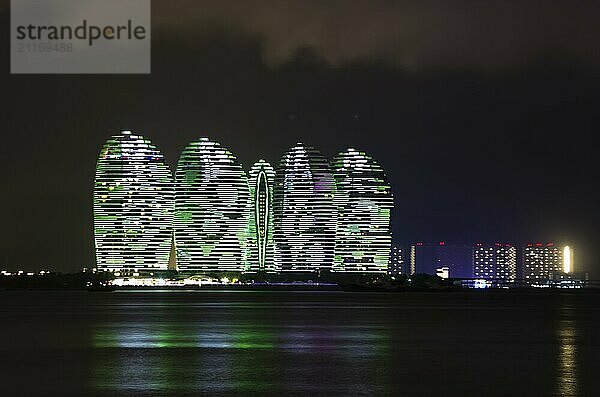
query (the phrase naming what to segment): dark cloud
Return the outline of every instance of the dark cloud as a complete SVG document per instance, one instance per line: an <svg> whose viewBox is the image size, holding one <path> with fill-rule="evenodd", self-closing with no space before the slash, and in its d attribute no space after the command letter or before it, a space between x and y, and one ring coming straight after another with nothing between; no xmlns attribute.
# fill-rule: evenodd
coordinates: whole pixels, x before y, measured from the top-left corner
<svg viewBox="0 0 600 397"><path fill-rule="evenodd" d="M0 168L4 186L0 206L5 209L0 237L0 266L39 268L45 265L69 271L94 263L92 229L92 190L95 161L104 139L120 129L132 129L152 139L165 153L172 170L184 145L201 136L209 136L230 148L247 168L260 157L274 163L299 139L320 148L329 157L350 145L371 153L386 169L396 196L394 239L402 243L411 240L536 240L565 239L577 246L576 263L592 270L600 257L596 235L598 169L592 142L600 124L598 113L600 80L585 40L593 31L583 14L578 27L566 17L580 14L593 3L570 2L571 8L545 1L537 15L546 22L552 14L556 31L532 32L545 23L532 19L533 3L518 4L512 30L504 27L510 13L504 2L486 2L492 11L457 1L454 9L445 3L347 2L307 3L253 2L206 3L153 1L153 58L151 75L29 76L8 74L8 61L0 65L3 107L0 117L3 139L0 148ZM395 48L399 36L391 32L405 24L388 22L403 9L406 14L406 41L414 47L413 68L397 62L404 50ZM338 44L325 50L310 38L328 16ZM505 43L499 29L511 34ZM7 36L0 39L8 55ZM567 36L562 43L557 40L559 31ZM484 44L495 40L495 51Z"/></svg>
<svg viewBox="0 0 600 397"><path fill-rule="evenodd" d="M263 37L267 62L274 64L284 61L300 46L312 46L329 62L337 63L364 58L384 59L403 69L410 70L444 67L496 70L509 66L521 65L547 51L555 51L585 62L600 63L600 54L597 50L597 40L600 35L600 3L592 1L571 1L555 0L533 1L422 0L406 1L374 0L282 0L278 1L264 0L195 1L191 0L154 2L153 20L157 28L172 31L176 26L201 32L204 27L216 24L243 30Z"/></svg>

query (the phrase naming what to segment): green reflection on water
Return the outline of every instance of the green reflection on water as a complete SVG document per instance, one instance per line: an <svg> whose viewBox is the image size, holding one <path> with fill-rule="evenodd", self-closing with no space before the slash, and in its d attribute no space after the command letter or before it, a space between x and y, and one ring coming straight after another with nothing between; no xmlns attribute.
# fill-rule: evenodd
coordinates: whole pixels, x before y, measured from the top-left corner
<svg viewBox="0 0 600 397"><path fill-rule="evenodd" d="M138 324L123 326L117 324L97 327L94 337L94 346L100 350L96 356L93 380L93 388L104 391L111 390L125 392L178 390L178 369L177 356L169 355L155 355L151 349L160 348L178 347L183 343L176 339L177 332L168 325Z"/></svg>
<svg viewBox="0 0 600 397"><path fill-rule="evenodd" d="M256 392L274 394L279 387L279 379L273 374L273 360L275 359L273 350L278 349L278 345L276 341L277 335L269 328L255 324L234 324L229 330L232 340L232 344L235 349L231 361L231 372L230 383L232 388L237 392L245 394L252 392Z"/></svg>
<svg viewBox="0 0 600 397"><path fill-rule="evenodd" d="M219 351L220 350L244 351L271 350L277 346L274 342L275 334L264 327L250 324L226 326L200 326L164 323L128 323L124 324L107 324L96 327L93 339L93 346L100 351L95 361L94 388L102 390L134 390L143 391L190 390L202 389L210 385L214 390L216 379L212 378L205 382L203 372L211 367L222 376L218 389L267 390L270 386L270 382L262 383L246 376L248 372L254 372L262 365L256 360L264 356L232 354L228 357L211 358L212 361L203 360L207 354L206 349ZM190 368L177 361L178 354L168 353L172 349L193 349L193 357L197 357L201 361ZM268 366L268 359L263 365Z"/></svg>
<svg viewBox="0 0 600 397"><path fill-rule="evenodd" d="M245 326L245 327L232 330L232 346L237 349L275 349L274 334L266 331L262 328L256 326L250 327Z"/></svg>
<svg viewBox="0 0 600 397"><path fill-rule="evenodd" d="M253 323L189 324L158 322L128 323L109 323L96 326L92 345L96 348L93 387L104 392L111 390L125 392L142 391L191 391L280 393L284 388L313 386L314 380L297 373L298 368L291 365L298 358L310 357L327 371L340 367L354 369L358 361L367 368L361 369L361 380L354 379L355 386L368 393L383 391L372 387L387 385L386 371L381 372L389 358L389 336L385 330L379 327L355 327L333 326L310 327L281 325L277 326L267 326ZM370 370L375 367L381 369L377 372Z"/></svg>
<svg viewBox="0 0 600 397"><path fill-rule="evenodd" d="M275 349L274 333L265 331L263 327L245 325L238 329L230 327L214 327L212 332L205 329L193 330L186 326L144 325L105 327L99 327L94 335L93 344L95 348L223 348L246 349Z"/></svg>

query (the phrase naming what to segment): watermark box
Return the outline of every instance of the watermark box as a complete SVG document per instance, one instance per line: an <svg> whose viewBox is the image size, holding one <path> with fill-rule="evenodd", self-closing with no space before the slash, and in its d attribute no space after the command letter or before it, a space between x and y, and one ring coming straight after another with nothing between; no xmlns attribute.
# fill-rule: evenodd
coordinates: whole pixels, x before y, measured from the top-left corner
<svg viewBox="0 0 600 397"><path fill-rule="evenodd" d="M11 74L56 74L60 73L73 74L98 74L121 73L148 74L151 70L151 9L150 0L11 0Z"/></svg>

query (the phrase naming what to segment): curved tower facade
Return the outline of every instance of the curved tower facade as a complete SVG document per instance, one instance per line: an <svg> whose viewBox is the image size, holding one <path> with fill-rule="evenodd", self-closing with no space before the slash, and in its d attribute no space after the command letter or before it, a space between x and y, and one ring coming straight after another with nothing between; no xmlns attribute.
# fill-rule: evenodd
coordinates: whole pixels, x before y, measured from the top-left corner
<svg viewBox="0 0 600 397"><path fill-rule="evenodd" d="M94 231L97 268L101 270L167 270L172 240L172 228L174 204L174 192L171 172L165 162L163 155L150 141L129 131L124 131L120 134L113 136L106 142L101 151L96 165L93 198Z"/></svg>
<svg viewBox="0 0 600 397"><path fill-rule="evenodd" d="M315 271L321 269L330 269L333 263L333 259L336 219L333 205L334 181L327 161L318 151L299 142L283 156L276 173L274 191L274 223L275 263L278 270L285 271Z"/></svg>
<svg viewBox="0 0 600 397"><path fill-rule="evenodd" d="M179 160L175 177L176 194L175 199L175 217L174 222L178 269L182 271L244 271L246 263L246 244L250 211L250 198L247 175L231 152L217 143L204 138L189 144L183 151Z"/></svg>
<svg viewBox="0 0 600 397"><path fill-rule="evenodd" d="M273 167L262 159L253 165L249 173L249 184L252 206L252 213L249 220L248 237L248 253L247 260L248 262L247 271L261 271L274 272L277 270L274 263L273 224L273 187L275 175Z"/></svg>
<svg viewBox="0 0 600 397"><path fill-rule="evenodd" d="M336 186L336 194L334 200L334 204L337 211L337 219L335 253L333 271L348 272L378 272L383 273L387 271L391 247L391 234L390 223L393 206L393 199L391 189L382 167L366 154L353 149L340 153L332 160L332 168Z"/></svg>

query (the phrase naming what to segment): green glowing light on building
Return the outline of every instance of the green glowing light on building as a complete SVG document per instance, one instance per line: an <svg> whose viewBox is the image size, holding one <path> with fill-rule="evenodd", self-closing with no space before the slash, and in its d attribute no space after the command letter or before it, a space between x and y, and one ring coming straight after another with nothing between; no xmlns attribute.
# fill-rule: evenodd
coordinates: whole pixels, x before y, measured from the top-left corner
<svg viewBox="0 0 600 397"><path fill-rule="evenodd" d="M254 164L249 173L249 183L251 199L253 204L253 216L250 217L248 231L248 254L247 258L248 262L247 271L260 271L275 272L276 268L274 263L273 226L272 206L273 196L272 190L275 173L271 165L263 160Z"/></svg>
<svg viewBox="0 0 600 397"><path fill-rule="evenodd" d="M336 193L333 201L337 211L334 271L345 272L359 272L382 273L387 271L391 247L391 237L390 218L393 205L393 199L390 187L386 180L383 168L370 157L353 149L338 154L332 161L332 168L336 186Z"/></svg>
<svg viewBox="0 0 600 397"><path fill-rule="evenodd" d="M174 193L171 173L161 153L149 140L124 130L122 133L111 137L102 148L96 167L93 197L94 228L97 268L101 270L158 270L167 269L172 236Z"/></svg>

